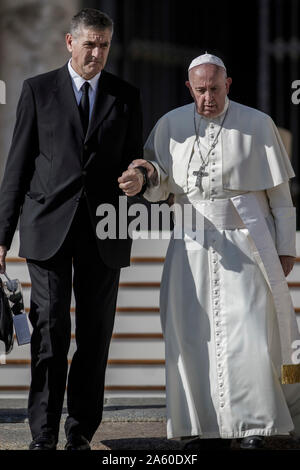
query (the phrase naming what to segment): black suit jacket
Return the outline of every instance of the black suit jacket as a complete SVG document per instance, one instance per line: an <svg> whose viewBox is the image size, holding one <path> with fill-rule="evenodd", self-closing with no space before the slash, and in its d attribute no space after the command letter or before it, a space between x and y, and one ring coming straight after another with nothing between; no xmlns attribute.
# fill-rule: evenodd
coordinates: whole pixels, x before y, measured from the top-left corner
<svg viewBox="0 0 300 470"><path fill-rule="evenodd" d="M115 76L103 70L100 77L90 124L85 138L67 64L62 68L25 80L17 110L17 117L10 151L0 192L0 244L10 247L13 235L20 215L20 256L38 260L45 260L55 254L63 242L73 220L80 198L85 195L95 229L97 224L96 209L100 203L111 203L118 209L118 196L122 194L118 186L117 179L133 159L143 157L142 130L142 117L139 92L136 88ZM130 264L131 239L101 240L97 239L100 255L108 266L117 268Z"/></svg>

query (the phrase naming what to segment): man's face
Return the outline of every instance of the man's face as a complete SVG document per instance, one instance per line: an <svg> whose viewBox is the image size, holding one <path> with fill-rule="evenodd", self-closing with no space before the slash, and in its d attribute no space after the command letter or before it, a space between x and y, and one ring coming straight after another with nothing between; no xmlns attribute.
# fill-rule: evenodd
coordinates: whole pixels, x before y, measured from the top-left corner
<svg viewBox="0 0 300 470"><path fill-rule="evenodd" d="M221 113L225 105L225 99L229 91L230 85L232 81L231 78L226 78L225 70L222 68L212 64L204 64L199 66L192 68L189 74L189 81L186 82L186 86L188 87L196 105L197 112L201 115L211 119Z"/></svg>
<svg viewBox="0 0 300 470"><path fill-rule="evenodd" d="M77 35L73 36L69 33L66 36L66 42L68 50L72 55L72 59L71 63L74 70L85 79L88 80L92 78L105 67L110 47L112 34L110 29L96 30L92 28L86 28L82 27L79 31Z"/></svg>

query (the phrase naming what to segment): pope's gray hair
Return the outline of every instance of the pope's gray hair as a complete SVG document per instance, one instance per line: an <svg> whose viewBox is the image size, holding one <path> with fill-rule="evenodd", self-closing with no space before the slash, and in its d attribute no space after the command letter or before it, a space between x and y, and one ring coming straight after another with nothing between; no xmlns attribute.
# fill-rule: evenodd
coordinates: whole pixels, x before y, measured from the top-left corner
<svg viewBox="0 0 300 470"><path fill-rule="evenodd" d="M109 29L113 35L113 21L107 14L96 9L90 8L85 8L80 11L72 18L70 26L70 32L73 37L77 37L79 34L82 27L88 28L92 28L96 30L102 30Z"/></svg>

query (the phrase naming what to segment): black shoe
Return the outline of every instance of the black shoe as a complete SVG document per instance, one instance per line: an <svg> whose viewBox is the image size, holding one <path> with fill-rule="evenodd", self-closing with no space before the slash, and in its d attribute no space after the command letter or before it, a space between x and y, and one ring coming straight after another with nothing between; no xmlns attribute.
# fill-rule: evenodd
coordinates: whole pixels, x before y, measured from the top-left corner
<svg viewBox="0 0 300 470"><path fill-rule="evenodd" d="M56 450L57 441L54 435L47 432L43 432L45 433L42 433L38 436L31 442L29 446L29 450Z"/></svg>
<svg viewBox="0 0 300 470"><path fill-rule="evenodd" d="M71 434L71 435L67 437L67 442L65 446L65 450L91 450L89 442L85 437L79 434Z"/></svg>
<svg viewBox="0 0 300 470"><path fill-rule="evenodd" d="M207 439L197 437L193 439L184 444L182 448L184 450L190 451L197 450L205 450L228 449L230 448L232 440L230 439L215 438Z"/></svg>
<svg viewBox="0 0 300 470"><path fill-rule="evenodd" d="M264 445L264 438L261 436L253 435L255 436L251 436L243 438L241 442L240 447L242 449L254 450L261 449Z"/></svg>

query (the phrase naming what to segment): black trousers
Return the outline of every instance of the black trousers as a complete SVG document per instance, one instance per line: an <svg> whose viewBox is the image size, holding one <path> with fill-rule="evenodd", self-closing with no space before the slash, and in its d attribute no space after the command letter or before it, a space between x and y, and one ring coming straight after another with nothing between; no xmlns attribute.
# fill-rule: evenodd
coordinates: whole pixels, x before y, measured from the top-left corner
<svg viewBox="0 0 300 470"><path fill-rule="evenodd" d="M31 432L34 439L43 431L52 432L58 438L60 420L62 411L65 389L67 381L67 397L68 415L65 425L66 434L79 433L91 440L101 421L103 408L104 382L108 353L114 322L120 270L107 267L101 260L96 243L96 237L89 218L86 202L82 200L76 213L67 237L58 252L50 259L43 261L27 260L32 285L30 313L29 317L33 327L31 342L31 372L32 376L29 396L28 413ZM68 375L68 363L67 356L69 352L71 328L70 309L72 286L72 276L76 308L75 314L76 336L76 350L73 356Z"/></svg>

